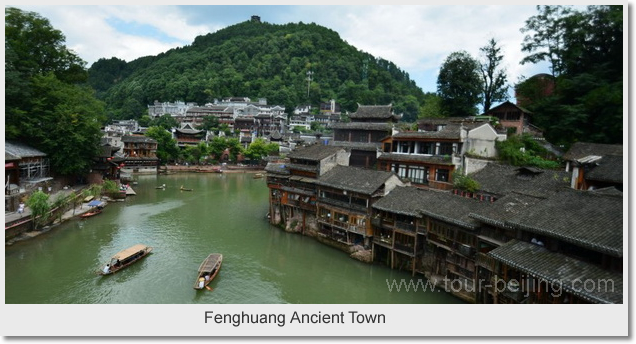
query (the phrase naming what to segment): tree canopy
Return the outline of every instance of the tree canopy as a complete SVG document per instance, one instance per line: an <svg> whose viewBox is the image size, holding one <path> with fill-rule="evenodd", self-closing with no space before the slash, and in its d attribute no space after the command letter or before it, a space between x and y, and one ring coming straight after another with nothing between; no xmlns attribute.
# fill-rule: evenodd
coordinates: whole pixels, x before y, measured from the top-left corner
<svg viewBox="0 0 636 344"><path fill-rule="evenodd" d="M487 112L491 107L493 103L502 102L508 99L508 90L506 70L500 65L504 57L500 47L495 39L491 38L486 45L480 48L482 59L480 62L480 69L482 77L482 82L483 88L482 92L483 96L483 113Z"/></svg>
<svg viewBox="0 0 636 344"><path fill-rule="evenodd" d="M86 79L85 63L64 45L65 36L50 25L49 21L35 13L8 7L5 11L5 75L6 103L5 134L7 139L22 141L46 153L51 162L52 170L61 175L72 175L88 172L93 157L97 154L101 135L100 128L105 119L104 115L105 107L103 102L97 100L92 89L82 84Z"/></svg>
<svg viewBox="0 0 636 344"><path fill-rule="evenodd" d="M475 115L477 111L476 106L481 102L482 90L482 79L480 73L480 64L465 51L458 51L450 54L446 59L440 69L437 81L438 94L441 99L441 109L444 114L448 116L458 116L463 117Z"/></svg>
<svg viewBox="0 0 636 344"><path fill-rule="evenodd" d="M534 124L545 129L545 136L551 142L567 146L577 141L604 143L623 143L623 6L588 6L584 12L561 6L537 6L539 14L528 19L522 31L527 33L523 50L530 53L522 62L550 61L553 76L551 80L554 89L546 93L546 84L534 78L527 79L517 85L517 91L524 99L523 106L534 113L533 119Z"/></svg>

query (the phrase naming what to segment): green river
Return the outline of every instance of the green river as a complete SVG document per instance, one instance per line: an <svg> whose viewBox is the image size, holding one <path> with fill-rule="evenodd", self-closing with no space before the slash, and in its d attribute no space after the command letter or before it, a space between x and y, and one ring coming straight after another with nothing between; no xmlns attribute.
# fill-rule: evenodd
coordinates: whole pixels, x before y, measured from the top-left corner
<svg viewBox="0 0 636 344"><path fill-rule="evenodd" d="M109 203L102 214L88 219L72 219L34 238L5 247L5 304L171 304L215 303L228 304L390 304L463 303L443 291L390 290L387 283L412 280L410 273L391 270L385 266L366 264L350 258L345 253L298 234L287 233L267 222L268 192L265 179L254 179L252 174L181 173L172 175L137 176L138 185L132 185L137 195L128 197L125 202ZM95 273L114 253L138 243L149 245L155 249L148 257L113 275L100 277ZM212 252L223 253L223 266L218 276L210 285L213 291L193 289L197 269L204 258ZM182 186L194 189L190 192L178 190ZM166 183L166 190L155 188Z"/></svg>

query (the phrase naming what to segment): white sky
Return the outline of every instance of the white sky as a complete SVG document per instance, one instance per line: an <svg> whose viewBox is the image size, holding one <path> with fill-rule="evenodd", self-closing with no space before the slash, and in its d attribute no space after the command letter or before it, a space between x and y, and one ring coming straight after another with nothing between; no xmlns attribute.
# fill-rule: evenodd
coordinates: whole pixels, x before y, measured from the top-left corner
<svg viewBox="0 0 636 344"><path fill-rule="evenodd" d="M358 49L393 62L410 76L424 92L435 92L437 75L442 62L451 52L465 50L475 58L479 58L479 50L492 36L498 41L505 55L503 63L508 71L508 80L513 85L522 76L528 77L541 72L548 72L547 64L535 65L519 65L524 55L520 49L523 36L520 30L528 18L538 13L535 5L513 6L431 5L359 6L174 6L49 6L17 5L21 9L35 12L48 19L53 27L63 32L66 37L66 45L75 52L90 65L100 58L116 57L130 61L142 56L156 55L172 48L191 44L197 35L203 35L249 19L253 15L259 15L262 21L277 24L293 22L316 23L338 32L343 39Z"/></svg>

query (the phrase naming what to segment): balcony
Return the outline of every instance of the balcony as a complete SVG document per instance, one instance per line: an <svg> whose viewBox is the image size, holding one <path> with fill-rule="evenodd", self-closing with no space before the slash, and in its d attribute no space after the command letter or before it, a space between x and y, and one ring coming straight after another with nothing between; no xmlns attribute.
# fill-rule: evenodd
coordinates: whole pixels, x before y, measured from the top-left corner
<svg viewBox="0 0 636 344"><path fill-rule="evenodd" d="M490 271L494 271L495 265L495 260L491 257L484 253L480 253L482 252L476 254L476 263L477 265L486 269Z"/></svg>
<svg viewBox="0 0 636 344"><path fill-rule="evenodd" d="M410 223L403 222L399 221L396 221L394 226L399 229L415 233L416 226L414 224Z"/></svg>

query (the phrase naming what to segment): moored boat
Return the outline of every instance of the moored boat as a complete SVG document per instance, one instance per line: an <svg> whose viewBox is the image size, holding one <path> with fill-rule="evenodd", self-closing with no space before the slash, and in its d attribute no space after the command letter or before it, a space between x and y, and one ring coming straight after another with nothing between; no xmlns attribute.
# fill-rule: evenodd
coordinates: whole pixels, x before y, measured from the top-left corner
<svg viewBox="0 0 636 344"><path fill-rule="evenodd" d="M217 275L221 267L223 255L219 253L212 253L202 262L198 270L197 278L194 285L194 289L202 289L208 285Z"/></svg>
<svg viewBox="0 0 636 344"><path fill-rule="evenodd" d="M103 275L107 275L112 274L138 261L142 258L146 256L152 251L152 247L142 244L138 244L121 251L112 256L110 260L97 274Z"/></svg>
<svg viewBox="0 0 636 344"><path fill-rule="evenodd" d="M86 218L94 216L99 214L103 211L102 210L101 208L97 208L92 210L91 210L80 215L78 215L82 218Z"/></svg>

